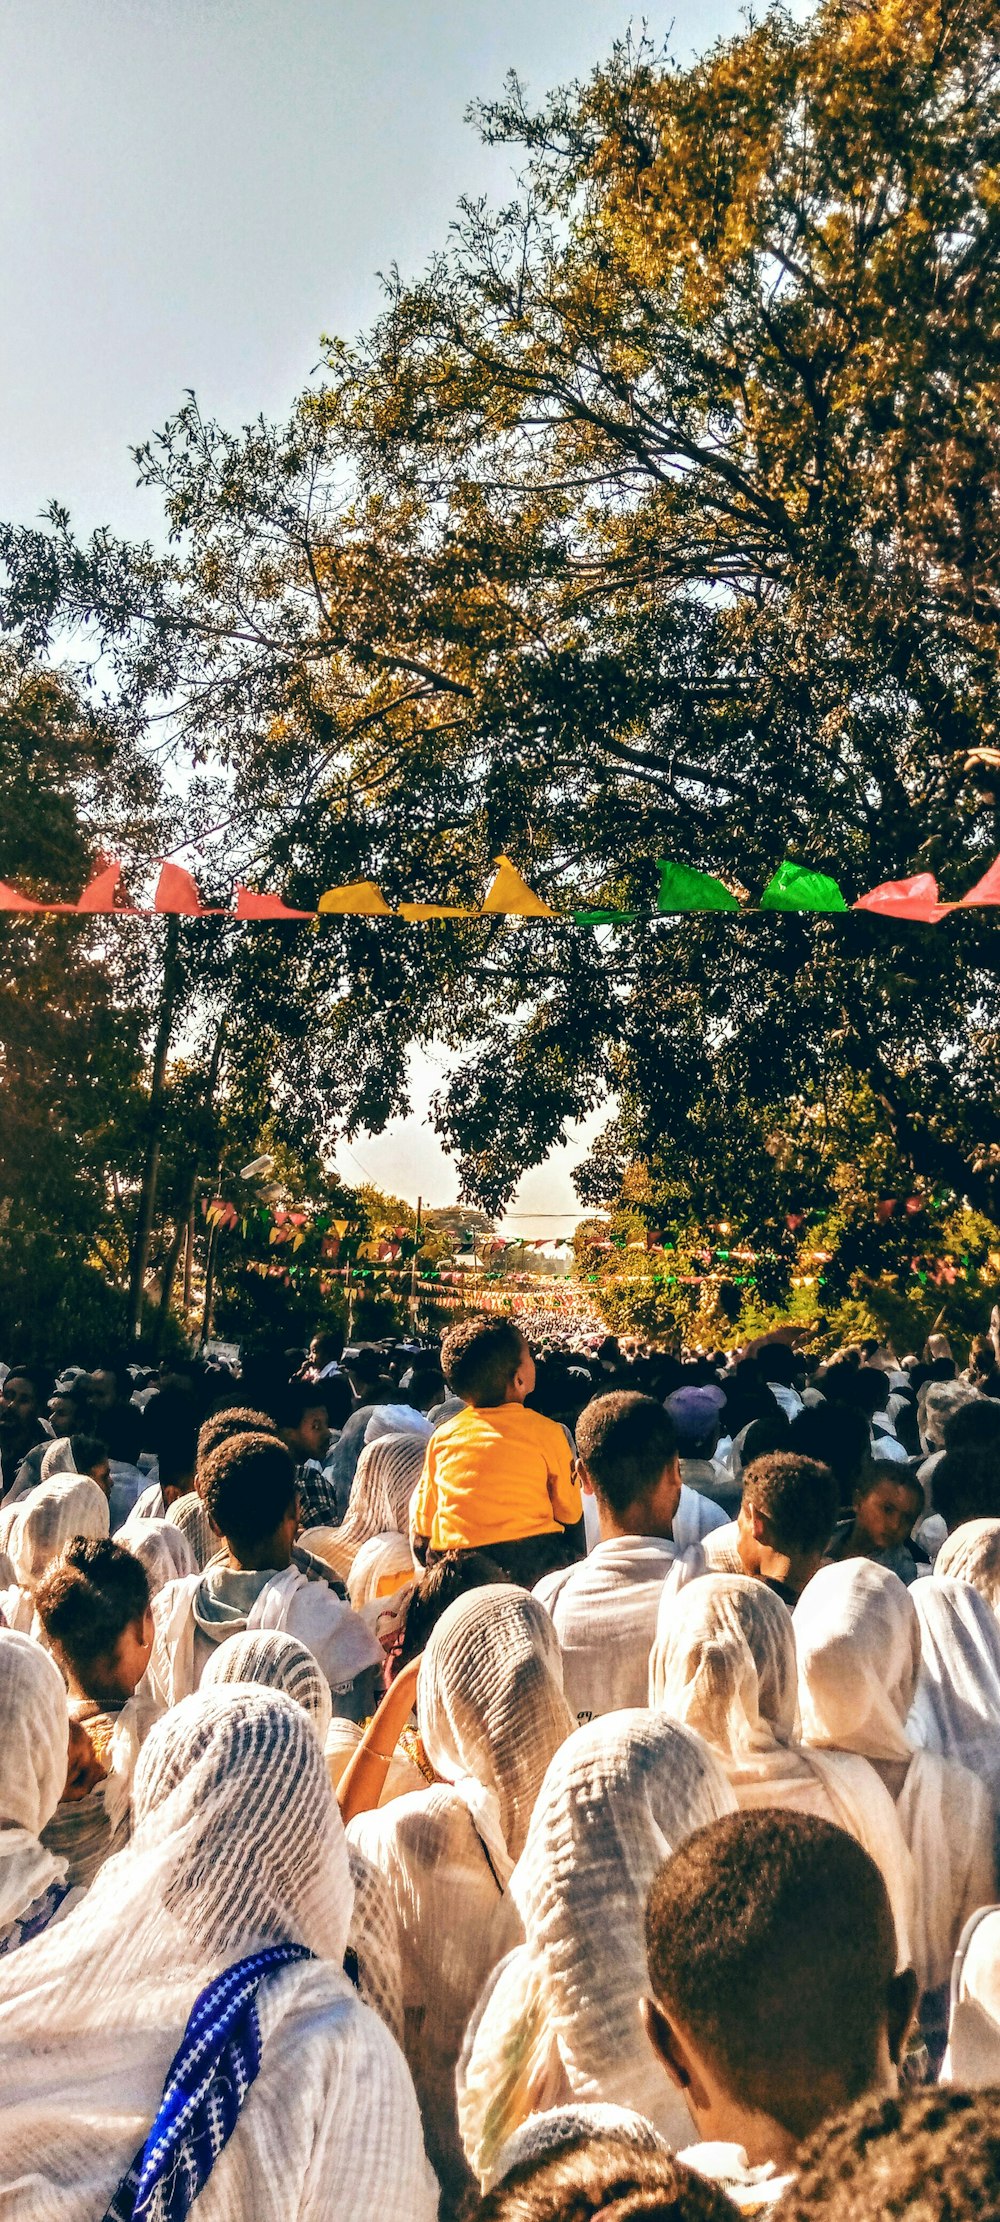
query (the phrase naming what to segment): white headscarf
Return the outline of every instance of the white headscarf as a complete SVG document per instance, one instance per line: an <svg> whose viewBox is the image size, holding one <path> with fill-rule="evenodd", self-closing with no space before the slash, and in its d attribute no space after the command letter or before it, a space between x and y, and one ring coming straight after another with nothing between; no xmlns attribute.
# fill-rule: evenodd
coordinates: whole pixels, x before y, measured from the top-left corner
<svg viewBox="0 0 1000 2222"><path fill-rule="evenodd" d="M435 1771L465 1803L502 1887L522 1850L538 1791L549 1760L575 1725L563 1694L560 1647L551 1619L538 1601L510 1585L487 1585L456 1599L433 1629L420 1663L417 1700L418 1725L428 1760Z"/></svg>
<svg viewBox="0 0 1000 2222"><path fill-rule="evenodd" d="M913 1584L913 1601L921 1630L921 1665L909 1723L923 1747L960 1761L984 1783L995 1805L1000 1805L1000 1627L985 1600L969 1585L936 1575Z"/></svg>
<svg viewBox="0 0 1000 2222"><path fill-rule="evenodd" d="M168 1523L177 1528L189 1543L198 1570L202 1571L221 1547L221 1540L212 1528L208 1513L200 1496L194 1490L174 1500L163 1515Z"/></svg>
<svg viewBox="0 0 1000 2222"><path fill-rule="evenodd" d="M851 1753L803 1749L798 1737L796 1648L792 1616L783 1601L762 1582L744 1575L709 1575L664 1604L651 1661L650 1704L701 1734L721 1760L742 1810L773 1804L826 1820L854 1834L883 1872L893 1911L900 1966L909 1966L915 1890L914 1870L889 1793L867 1760Z"/></svg>
<svg viewBox="0 0 1000 2222"><path fill-rule="evenodd" d="M922 1989L937 1989L946 1980L961 1929L969 1914L992 1897L995 1887L993 1807L981 1783L956 1761L917 1747L914 1733L907 1728L921 1662L921 1626L911 1593L894 1574L872 1562L857 1558L821 1569L803 1592L794 1614L803 1738L811 1744L905 1767L903 1785L895 1799L897 1816L914 1862L916 1880L913 1961Z"/></svg>
<svg viewBox="0 0 1000 2222"><path fill-rule="evenodd" d="M392 1531L407 1537L410 1500L420 1480L424 1458L425 1436L412 1432L383 1433L365 1443L355 1470L347 1512L339 1528L306 1529L303 1539L305 1547L317 1553L342 1579L346 1579L362 1545L376 1537Z"/></svg>
<svg viewBox="0 0 1000 2222"><path fill-rule="evenodd" d="M65 1875L65 1863L48 1854L39 1841L42 1830L52 1818L65 1786L68 1760L69 1720L66 1690L52 1657L26 1635L0 1628L0 1932Z"/></svg>
<svg viewBox="0 0 1000 2222"><path fill-rule="evenodd" d="M151 1598L172 1581L196 1573L198 1569L190 1544L179 1528L165 1519L140 1518L128 1521L117 1533L116 1540L141 1562L147 1574Z"/></svg>
<svg viewBox="0 0 1000 2222"><path fill-rule="evenodd" d="M1000 1519L983 1518L963 1523L945 1539L935 1561L935 1574L968 1584L982 1595L996 1616L1000 1619Z"/></svg>
<svg viewBox="0 0 1000 2222"><path fill-rule="evenodd" d="M691 2141L690 2115L651 2050L640 2023L639 2003L647 1988L644 1918L649 1886L662 1863L695 1829L735 1810L736 1801L721 1765L699 1737L664 1717L635 1709L611 1714L577 1729L557 1753L547 1772L510 1890L523 1920L525 1943L508 1958L468 2034L459 2074L459 2118L466 2155L481 2181L490 2173L502 2145L527 2114L577 2099L631 2105L674 2143Z"/></svg>
<svg viewBox="0 0 1000 2222"><path fill-rule="evenodd" d="M433 1431L432 1422L423 1412L408 1405L374 1405L365 1430L364 1440L366 1445L388 1435L410 1434L424 1445Z"/></svg>
<svg viewBox="0 0 1000 2222"><path fill-rule="evenodd" d="M302 1642L284 1630L248 1630L221 1641L206 1665L199 1686L204 1689L233 1684L252 1684L283 1691L299 1705L312 1722L322 1746L332 1719L332 1701L329 1682L311 1651Z"/></svg>
<svg viewBox="0 0 1000 2222"><path fill-rule="evenodd" d="M67 1544L78 1535L97 1540L109 1536L109 1505L101 1489L89 1478L65 1476L41 1484L23 1504L11 1535L9 1551L21 1589L28 1590L38 1583L50 1564L61 1555Z"/></svg>
<svg viewBox="0 0 1000 2222"><path fill-rule="evenodd" d="M208 1982L254 1949L284 1940L304 1945L318 1957L268 1980L257 1996L263 2060L251 2097L198 2199L199 2222L230 2222L235 2213L253 2213L256 2222L313 2222L341 2210L371 2222L388 2208L431 2222L435 2212L409 2080L390 2037L359 2004L342 1970L353 1897L345 1838L314 1731L300 1707L279 1691L236 1687L200 1692L180 1704L151 1731L136 1768L134 1840L101 1873L75 1913L0 1968L0 2189L20 2183L22 2203L39 2222L92 2222L104 2209L154 2118L169 2065L197 1996Z"/></svg>
<svg viewBox="0 0 1000 2222"><path fill-rule="evenodd" d="M72 1449L72 1442L70 1437L55 1438L46 1448L40 1464L39 1481L44 1482L60 1475L72 1475L78 1473Z"/></svg>
<svg viewBox="0 0 1000 2222"><path fill-rule="evenodd" d="M917 1397L918 1427L922 1443L929 1450L944 1449L946 1425L953 1413L969 1402L978 1401L980 1392L969 1384L958 1379L945 1381L930 1381L922 1384Z"/></svg>
<svg viewBox="0 0 1000 2222"><path fill-rule="evenodd" d="M371 1538L359 1549L346 1578L349 1599L355 1610L378 1603L383 1596L387 1603L401 1591L409 1592L413 1588L416 1572L407 1536L391 1531ZM382 1585L390 1582L394 1587L383 1592Z"/></svg>

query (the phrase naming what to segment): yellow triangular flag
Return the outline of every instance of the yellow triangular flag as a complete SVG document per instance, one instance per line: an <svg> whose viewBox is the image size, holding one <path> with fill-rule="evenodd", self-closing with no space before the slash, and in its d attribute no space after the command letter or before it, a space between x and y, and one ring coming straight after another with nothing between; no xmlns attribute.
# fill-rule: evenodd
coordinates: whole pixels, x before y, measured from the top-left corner
<svg viewBox="0 0 1000 2222"><path fill-rule="evenodd" d="M399 915L412 922L439 919L469 918L479 915L478 911L459 906L439 905L414 902L416 903L400 903L399 908Z"/></svg>
<svg viewBox="0 0 1000 2222"><path fill-rule="evenodd" d="M497 869L482 905L482 915L496 914L533 917L555 918L558 914L531 889L516 868L504 854L494 859Z"/></svg>
<svg viewBox="0 0 1000 2222"><path fill-rule="evenodd" d="M361 881L326 891L319 899L318 912L323 913L374 915L394 915L377 885L369 881Z"/></svg>

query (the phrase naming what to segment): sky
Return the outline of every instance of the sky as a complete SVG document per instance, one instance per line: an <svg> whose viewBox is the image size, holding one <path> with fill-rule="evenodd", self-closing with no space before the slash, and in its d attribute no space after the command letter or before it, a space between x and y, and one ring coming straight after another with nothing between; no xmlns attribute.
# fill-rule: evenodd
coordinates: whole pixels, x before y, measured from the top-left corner
<svg viewBox="0 0 1000 2222"><path fill-rule="evenodd" d="M443 239L461 194L502 196L510 183L509 156L482 146L464 116L470 100L495 96L514 67L534 94L588 73L639 16L610 0L206 0L2 0L0 37L0 515L29 524L57 497L83 533L103 523L134 536L159 533L155 498L137 489L129 448L162 424L193 387L205 412L236 428L259 414L282 416L319 361L321 333L353 334L379 307L378 271L416 272ZM366 1174L412 1201L452 1202L458 1182L425 1117L441 1064L414 1060L414 1117L337 1153L344 1178ZM594 1117L520 1185L510 1223L519 1234L568 1232L579 1210L569 1175L603 1121ZM741 22L734 0L677 0L669 12L648 9L649 28L684 62Z"/></svg>

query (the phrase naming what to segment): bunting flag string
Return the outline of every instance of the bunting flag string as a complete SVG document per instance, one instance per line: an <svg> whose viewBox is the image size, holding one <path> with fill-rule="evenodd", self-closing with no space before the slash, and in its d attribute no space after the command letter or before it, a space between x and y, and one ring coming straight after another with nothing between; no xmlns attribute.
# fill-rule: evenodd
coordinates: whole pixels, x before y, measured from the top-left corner
<svg viewBox="0 0 1000 2222"><path fill-rule="evenodd" d="M589 928L653 922L661 917L719 913L742 917L787 914L841 916L851 912L920 924L935 924L962 910L1000 908L1000 856L960 899L943 902L932 872L883 883L849 903L835 879L785 858L754 905L715 876L672 860L660 860L657 909L633 910L599 907L558 910L537 894L506 855L496 857L494 876L480 907L402 901L394 910L375 881L359 880L323 892L314 910L291 907L275 893L255 891L236 881L232 907L204 905L194 876L171 860L162 862L151 906L136 906L127 898L120 861L106 859L75 902L43 900L0 880L0 912L24 915L52 914L142 918L164 915L197 919L300 924L332 916L354 916L419 924L437 921L464 922L502 917L547 921Z"/></svg>

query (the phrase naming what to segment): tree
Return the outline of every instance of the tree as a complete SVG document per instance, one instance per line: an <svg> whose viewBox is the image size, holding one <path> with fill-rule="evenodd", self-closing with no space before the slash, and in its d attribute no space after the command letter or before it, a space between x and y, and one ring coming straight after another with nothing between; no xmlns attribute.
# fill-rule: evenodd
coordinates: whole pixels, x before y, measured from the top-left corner
<svg viewBox="0 0 1000 2222"><path fill-rule="evenodd" d="M465 204L448 246L415 285L392 278L383 317L357 345L329 344L326 375L281 429L259 422L238 438L203 420L193 399L139 458L146 482L163 496L173 544L166 560L103 535L81 550L58 510L47 533L5 533L5 621L36 649L64 624L92 625L115 665L123 718L168 708L176 747L228 778L229 864L280 876L293 903L350 877L375 877L388 895L469 901L502 846L560 903L649 908L661 854L705 867L757 893L783 852L842 878L849 893L930 866L955 896L975 882L998 840L964 764L998 735L996 343L1000 246L1000 42L988 0L828 0L801 26L777 8L686 70L640 41L533 113L515 81L480 124L521 161L524 183L505 208ZM970 912L934 930L851 917L710 917L600 931L343 921L240 938L231 968L241 1022L233 1058L271 1057L328 1124L379 1126L405 1102L407 1044L442 1037L455 1054L435 1119L460 1158L466 1194L493 1212L522 1172L607 1092L618 1095L633 1156L648 1159L665 1135L697 1150L750 1112L853 1077L869 1091L910 1177L942 1182L995 1216L999 1034L991 914Z"/></svg>

